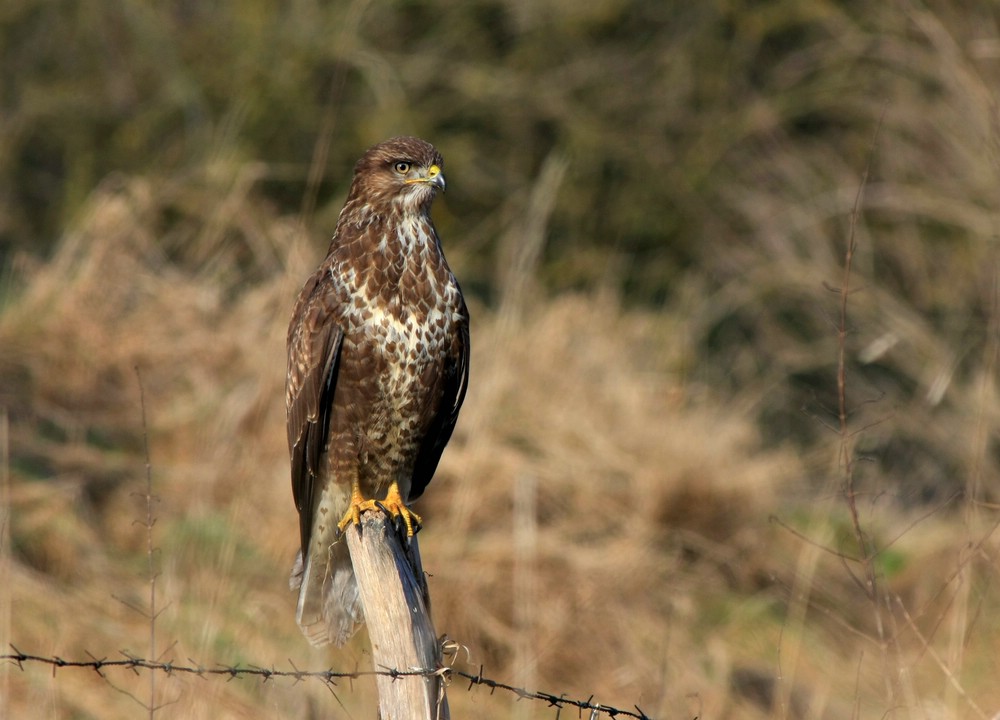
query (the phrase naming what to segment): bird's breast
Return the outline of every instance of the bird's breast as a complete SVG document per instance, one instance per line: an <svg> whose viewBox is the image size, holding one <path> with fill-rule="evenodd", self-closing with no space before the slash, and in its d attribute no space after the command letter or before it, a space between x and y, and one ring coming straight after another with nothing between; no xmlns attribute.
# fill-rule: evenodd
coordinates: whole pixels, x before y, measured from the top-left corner
<svg viewBox="0 0 1000 720"><path fill-rule="evenodd" d="M454 342L454 335L461 320L461 300L457 284L449 273L444 277L404 277L392 287L372 287L367 283L358 283L343 304L344 353L340 372L350 374L360 392L351 394L360 401L352 408L354 431L362 441L370 462L393 467L407 464L421 443L440 401L440 380Z"/></svg>
<svg viewBox="0 0 1000 720"><path fill-rule="evenodd" d="M374 357L382 360L390 366L418 367L435 361L449 343L457 323L461 321L462 300L458 286L447 267L439 260L435 262L423 252L402 263L404 271L391 277L380 270L379 263L366 274L347 267L338 273L343 292L341 303L343 318L342 326L347 340L369 345Z"/></svg>

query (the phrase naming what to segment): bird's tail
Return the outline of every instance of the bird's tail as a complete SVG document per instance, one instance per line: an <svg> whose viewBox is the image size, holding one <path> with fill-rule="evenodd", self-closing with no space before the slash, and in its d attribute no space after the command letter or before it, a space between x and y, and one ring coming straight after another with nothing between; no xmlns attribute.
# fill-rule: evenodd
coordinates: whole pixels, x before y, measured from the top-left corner
<svg viewBox="0 0 1000 720"><path fill-rule="evenodd" d="M348 489L343 483L329 482L322 483L322 490L316 494L312 526L307 548L299 554L291 574L290 587L299 592L296 619L301 630L312 645L322 646L332 642L341 647L352 636L363 619L361 600L347 544L330 518L340 518L350 503Z"/></svg>
<svg viewBox="0 0 1000 720"><path fill-rule="evenodd" d="M291 590L299 590L296 617L297 623L305 636L313 646L322 646L331 642L341 647L355 633L363 619L363 612L357 583L346 543L341 540L327 546L327 552L322 554L311 552L304 563L302 552L298 554L290 579Z"/></svg>

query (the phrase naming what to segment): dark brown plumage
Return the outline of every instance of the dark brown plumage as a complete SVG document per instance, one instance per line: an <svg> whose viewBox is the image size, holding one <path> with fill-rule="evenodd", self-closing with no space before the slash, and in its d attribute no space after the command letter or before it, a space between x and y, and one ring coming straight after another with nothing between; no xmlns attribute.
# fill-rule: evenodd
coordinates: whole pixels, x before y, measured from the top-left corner
<svg viewBox="0 0 1000 720"><path fill-rule="evenodd" d="M300 519L301 551L292 574L292 586L299 589L297 622L312 644L345 643L363 617L349 555L340 535L364 511L375 508L374 498L402 521L411 535L420 519L406 507L429 483L455 425L467 386L469 347L468 313L457 283L446 262L428 211L438 190L444 190L443 161L436 148L417 138L400 136L370 148L355 165L353 182L325 260L300 291L288 330L287 418L293 495Z"/></svg>

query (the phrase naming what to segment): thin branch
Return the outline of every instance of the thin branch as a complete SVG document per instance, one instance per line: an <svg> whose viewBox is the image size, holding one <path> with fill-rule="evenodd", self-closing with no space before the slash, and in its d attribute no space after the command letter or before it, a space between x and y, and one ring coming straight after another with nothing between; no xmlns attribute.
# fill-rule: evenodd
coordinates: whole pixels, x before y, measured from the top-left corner
<svg viewBox="0 0 1000 720"><path fill-rule="evenodd" d="M7 642L11 638L12 626L13 586L11 550L11 532L10 528L11 508L10 453L10 423L6 408L0 408L0 585L3 589L0 593L0 638ZM7 704L10 698L8 673L0 673L0 717L7 717Z"/></svg>
<svg viewBox="0 0 1000 720"><path fill-rule="evenodd" d="M156 610L156 588L157 574L154 560L153 527L155 523L152 507L153 503L151 465L148 438L148 431L143 384L137 364L134 368L139 391L146 482L145 503L145 520L149 585L149 657L156 658L156 621L158 614ZM148 713L150 720L153 720L156 709L155 702L155 673L150 673Z"/></svg>
<svg viewBox="0 0 1000 720"><path fill-rule="evenodd" d="M837 558L846 561L862 563L862 558L857 557L846 554L822 544L812 539L800 532L796 530L775 515L771 515L768 520L777 525L804 542Z"/></svg>
<svg viewBox="0 0 1000 720"><path fill-rule="evenodd" d="M850 216L849 233L845 251L843 273L840 291L839 321L837 331L838 354L837 365L837 386L841 465L844 475L844 493L862 558L869 558L868 544L861 526L857 508L854 484L854 466L851 440L853 436L848 427L848 417L846 390L847 379L846 360L848 325L848 301L854 257L857 247L856 231L862 197L869 177L885 115L886 108L883 108L869 151L869 155L858 188ZM875 573L869 571L867 579L871 594L875 592Z"/></svg>

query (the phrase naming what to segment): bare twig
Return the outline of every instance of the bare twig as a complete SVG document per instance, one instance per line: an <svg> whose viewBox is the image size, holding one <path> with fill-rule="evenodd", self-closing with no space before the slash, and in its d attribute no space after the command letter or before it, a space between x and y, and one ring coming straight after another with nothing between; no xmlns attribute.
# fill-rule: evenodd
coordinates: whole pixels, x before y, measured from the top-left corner
<svg viewBox="0 0 1000 720"><path fill-rule="evenodd" d="M859 562L860 558L846 554L840 551L823 544L815 541L809 537L795 529L773 514L769 517L769 521L777 525L800 540L843 561Z"/></svg>
<svg viewBox="0 0 1000 720"><path fill-rule="evenodd" d="M152 491L151 465L148 440L148 433L143 386L139 368L134 366L139 392L146 480L145 505L145 521L147 552L147 564L149 583L148 617L149 621L149 658L156 658L156 621L157 617L156 602L156 591L157 573L154 560L153 529L155 519L152 509L154 498ZM150 674L148 711L151 720L155 712L155 673Z"/></svg>
<svg viewBox="0 0 1000 720"><path fill-rule="evenodd" d="M850 217L849 232L845 250L843 273L840 290L839 319L837 330L837 387L840 445L839 454L843 477L843 494L851 516L852 525L862 562L867 594L873 601L876 596L876 577L872 560L874 554L870 548L859 518L854 480L853 432L849 428L846 390L847 382L846 357L848 328L848 301L854 257L857 247L856 231L861 202L869 176L885 114L884 107L869 149L869 156L855 198ZM880 618L876 617L877 625L881 628Z"/></svg>
<svg viewBox="0 0 1000 720"><path fill-rule="evenodd" d="M156 517L153 511L153 505L158 500L153 491L144 390L139 369L137 365L134 369L139 390L140 410L145 463L145 485L144 492L136 493L145 503L145 517L133 522L145 528L146 540L147 568L149 591L146 609L125 599L112 594L121 604L147 619L149 625L148 644L149 658L158 658L156 646L156 622L163 609L157 607L157 585L158 575L155 558L156 550L153 539L153 529L156 523ZM101 670L105 667L115 666L108 661L95 659L94 669L114 690L132 699L146 710L149 718L153 719L157 710L176 701L176 699L164 703L156 704L156 673L150 673L148 691L148 700L142 700L131 692L114 684ZM128 658L134 671L143 666L142 663L151 662L136 658L126 651L122 651L123 655ZM170 666L165 664L164 668L170 673Z"/></svg>
<svg viewBox="0 0 1000 720"><path fill-rule="evenodd" d="M9 417L5 408L0 408L0 585L3 589L0 593L0 638L7 642L11 637L12 591L13 584L10 541L11 537L10 524L11 509L10 490ZM8 717L6 705L10 696L9 689L9 674L3 671L0 675L0 717Z"/></svg>
<svg viewBox="0 0 1000 720"><path fill-rule="evenodd" d="M855 540L861 560L862 578L857 577L845 562L844 566L850 576L861 589L871 602L876 632L882 649L884 662L888 662L889 644L893 639L888 639L879 592L877 571L875 561L879 553L869 541L861 523L857 505L857 495L855 486L854 443L857 433L850 429L846 389L847 385L846 361L848 326L848 301L851 291L851 279L854 259L857 248L856 232L861 203L870 173L885 115L884 107L869 148L868 158L858 188L850 216L849 231L844 256L843 272L840 290L839 317L837 332L837 388L839 431L839 457L842 474L842 493L849 512ZM896 698L895 684L887 679L887 693L890 698Z"/></svg>

